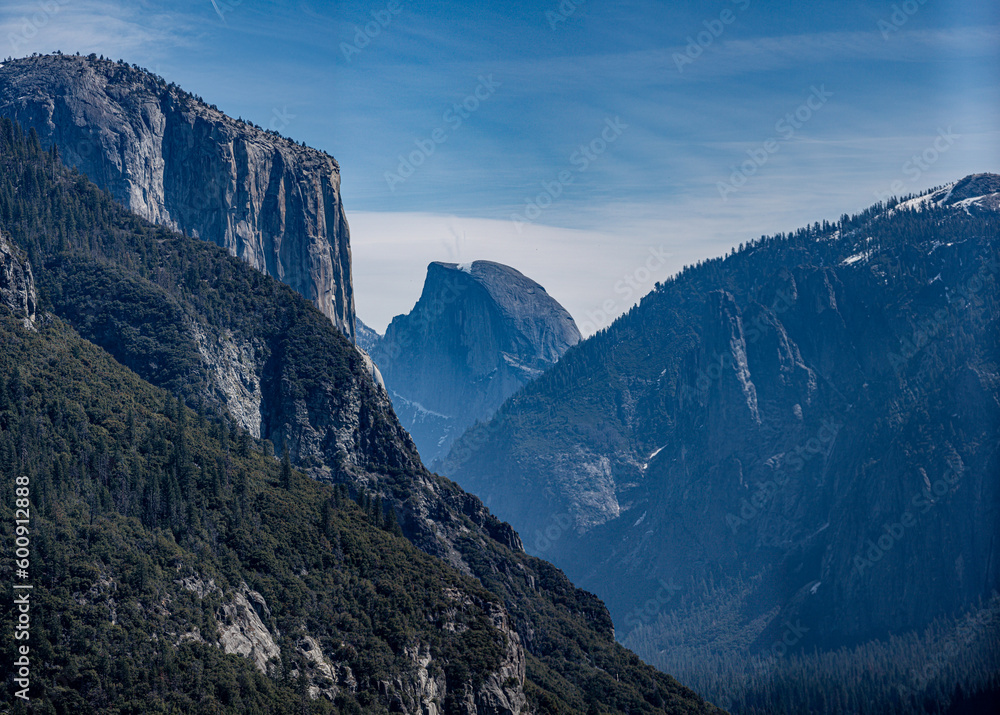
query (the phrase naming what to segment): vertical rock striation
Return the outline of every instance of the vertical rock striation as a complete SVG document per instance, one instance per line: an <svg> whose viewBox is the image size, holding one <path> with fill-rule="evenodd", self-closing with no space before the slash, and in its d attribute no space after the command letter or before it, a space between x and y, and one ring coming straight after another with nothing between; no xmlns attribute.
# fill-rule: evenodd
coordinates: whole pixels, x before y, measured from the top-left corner
<svg viewBox="0 0 1000 715"><path fill-rule="evenodd" d="M355 315L348 225L341 200L339 166L333 157L227 115L158 77L128 64L69 55L50 55L15 60L0 67L0 113L34 129L45 147L56 143L64 159L140 216L213 242L288 285L315 304L346 335L353 340Z"/></svg>
<svg viewBox="0 0 1000 715"><path fill-rule="evenodd" d="M520 533L528 550L549 559L607 602L624 642L675 673L689 645L730 653L764 652L782 637L787 622L808 623L796 647L832 649L922 629L936 618L972 607L998 587L1000 396L997 281L1000 175L973 175L892 207L878 205L853 218L753 243L733 255L691 268L645 297L637 308L566 355L552 370L520 391L491 421L469 431L454 446L443 473L479 496ZM715 626L732 616L726 644Z"/></svg>
<svg viewBox="0 0 1000 715"><path fill-rule="evenodd" d="M539 285L511 267L488 261L478 261L468 264L430 263L421 297L409 314L394 317L383 338L369 337L371 354L382 373L399 419L411 434L426 464L446 455L452 442L476 421L488 419L511 394L541 374L581 339L571 315Z"/></svg>
<svg viewBox="0 0 1000 715"><path fill-rule="evenodd" d="M35 317L36 296L34 280L30 263L22 256L20 251L0 233L0 306L4 306L13 312L16 317L22 318L27 327L33 325Z"/></svg>

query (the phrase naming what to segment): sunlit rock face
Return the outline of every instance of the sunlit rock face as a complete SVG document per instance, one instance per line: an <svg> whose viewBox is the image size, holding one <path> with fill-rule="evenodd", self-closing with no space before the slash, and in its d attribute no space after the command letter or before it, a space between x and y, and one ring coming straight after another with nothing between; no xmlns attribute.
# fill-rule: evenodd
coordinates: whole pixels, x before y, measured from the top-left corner
<svg viewBox="0 0 1000 715"><path fill-rule="evenodd" d="M447 454L452 442L476 421L489 419L509 395L540 375L581 339L571 315L538 284L511 267L488 261L476 261L468 264L430 263L421 297L409 314L395 317L384 335L371 345L371 354L382 373L401 423L411 433L424 462L428 465Z"/></svg>
<svg viewBox="0 0 1000 715"><path fill-rule="evenodd" d="M83 173L140 216L216 243L256 268L280 280L311 301L352 340L355 316L348 226L340 196L340 169L334 157L298 144L271 131L232 118L153 74L123 63L69 55L50 55L13 60L0 67L0 113L20 122L26 132L35 129L44 147L56 144L64 161Z"/></svg>

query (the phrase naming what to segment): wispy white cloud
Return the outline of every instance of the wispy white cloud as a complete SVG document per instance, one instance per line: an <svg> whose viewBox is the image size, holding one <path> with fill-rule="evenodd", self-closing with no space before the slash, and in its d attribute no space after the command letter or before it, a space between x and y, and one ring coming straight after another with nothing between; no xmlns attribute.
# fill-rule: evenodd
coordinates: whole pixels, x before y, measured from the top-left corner
<svg viewBox="0 0 1000 715"><path fill-rule="evenodd" d="M601 85L610 80L628 88L638 85L689 84L692 80L741 75L831 62L874 60L921 62L939 56L954 58L996 56L1000 45L1000 26L959 27L934 30L899 30L886 40L873 24L871 31L807 33L730 39L722 37L679 73L674 56L685 52L686 45L671 45L644 50L582 53L576 52L497 61L492 68L515 83L518 92L529 93L543 85L562 92ZM473 73L482 70L483 61L445 60L435 65L433 73L413 73L406 78L415 89L423 90L446 81L453 74ZM373 58L386 68L394 64L394 54L385 51Z"/></svg>
<svg viewBox="0 0 1000 715"><path fill-rule="evenodd" d="M952 58L995 56L1000 45L1000 26L950 28L935 30L899 30L887 40L876 30L869 32L828 32L743 39L723 40L715 52L708 51L691 68L691 74L720 75L738 75L833 62L873 60L904 62L927 62L929 58L945 55ZM682 52L684 48L673 48L667 53ZM671 60L670 65L677 75L675 63Z"/></svg>
<svg viewBox="0 0 1000 715"><path fill-rule="evenodd" d="M222 23L211 0L50 0L14 1L0 5L0 55L53 51L97 53L144 65L229 111L266 126L276 111L294 117L282 132L331 152L341 161L345 204L351 221L359 313L378 328L414 305L429 261L488 259L509 263L546 286L584 325L611 299L616 315L655 283L689 263L725 252L742 241L864 208L902 174L901 166L942 127L952 126L964 137L916 180L904 176L908 192L1000 166L1000 137L995 117L1000 33L995 17L949 28L928 8L886 40L875 25L892 0L864 17L846 17L832 4L803 13L806 23L749 11L681 74L673 61L687 34L698 31L707 11L698 3L582 6L570 25L552 33L539 7L527 3L495 10L468 4L403 5L404 11L350 63L338 49L380 4L336 4L313 0L215 0L226 21ZM776 120L798 105L815 81L836 93L829 103L726 202L721 200L716 185L758 145L773 134ZM478 75L491 73L504 85L395 193L383 177L441 123L443 110L473 90ZM607 116L620 116L629 130L521 234L508 219L569 164L571 152L594 138ZM673 254L632 296L615 288L644 263L650 247ZM33 18L45 6L59 9Z"/></svg>
<svg viewBox="0 0 1000 715"><path fill-rule="evenodd" d="M690 181L666 191L657 199L614 199L576 201L554 207L537 222L519 230L511 220L419 212L349 212L358 314L381 332L395 314L409 312L420 293L427 263L437 260L456 262L487 259L511 265L540 283L571 312L587 335L610 323L659 282L699 259L722 255L742 242L867 209L898 180L904 186L899 193L916 192L982 171L996 171L1000 163L1000 130L966 132L919 177L903 171L904 162L933 144L937 129L930 124L925 132L873 138L805 139L769 163L764 171L723 202L712 177L692 159ZM671 254L648 278L641 273L651 249ZM737 158L742 147L734 145Z"/></svg>
<svg viewBox="0 0 1000 715"><path fill-rule="evenodd" d="M355 291L359 317L382 332L393 316L408 312L419 297L427 264L433 261L462 262L487 259L510 265L538 282L570 311L586 335L612 323L659 282L701 259L726 253L730 247L764 233L801 225L807 207L797 210L782 196L759 202L760 214L749 218L735 209L721 210L717 200L710 197L686 201L686 207L631 203L604 205L595 209L590 217L599 228L585 229L533 224L520 230L510 221L414 212L399 213L353 212L349 214Z"/></svg>
<svg viewBox="0 0 1000 715"><path fill-rule="evenodd" d="M166 58L172 51L189 43L195 29L189 19L179 14L154 10L145 3L130 5L102 0L51 0L44 2L17 1L4 3L0 11L0 47L5 55L22 56L36 52L47 53L58 50L68 53L79 52L84 55L93 52L117 59L140 60L155 69L153 60Z"/></svg>

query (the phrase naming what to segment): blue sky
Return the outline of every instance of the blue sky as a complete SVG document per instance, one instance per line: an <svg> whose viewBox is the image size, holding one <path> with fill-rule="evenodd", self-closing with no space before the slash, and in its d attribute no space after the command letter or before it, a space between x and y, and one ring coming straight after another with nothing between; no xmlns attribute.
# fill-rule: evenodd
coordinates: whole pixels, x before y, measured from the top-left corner
<svg viewBox="0 0 1000 715"><path fill-rule="evenodd" d="M936 0L897 2L612 2L603 0L494 3L378 1L345 3L214 0L182 1L38 0L6 2L0 10L0 54L19 56L35 51L96 52L148 67L223 109L332 153L341 162L343 195L351 227L359 315L378 329L413 305L430 260L498 259L537 279L574 314L586 334L598 329L681 265L722 253L743 240L863 209L882 195L918 191L975 172L1000 170L1000 3ZM668 256L647 279L643 269L651 252Z"/></svg>

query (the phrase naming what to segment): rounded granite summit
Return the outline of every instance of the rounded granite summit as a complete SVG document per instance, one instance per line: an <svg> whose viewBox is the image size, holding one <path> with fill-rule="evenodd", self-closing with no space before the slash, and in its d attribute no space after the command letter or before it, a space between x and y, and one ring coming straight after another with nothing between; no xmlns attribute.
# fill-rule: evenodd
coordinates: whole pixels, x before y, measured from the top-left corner
<svg viewBox="0 0 1000 715"><path fill-rule="evenodd" d="M528 338L531 348L524 356L533 353L535 362L554 363L567 349L580 341L582 337L570 313L559 303L547 293L544 287L512 267L492 261L479 260L462 264L435 262L428 267L428 283L434 266L463 272L487 291L498 307L520 333Z"/></svg>
<svg viewBox="0 0 1000 715"><path fill-rule="evenodd" d="M509 396L553 366L568 349L582 340L572 316L536 282L510 266L481 260L462 264L438 262L430 263L420 299L409 314L396 316L371 351L390 392L397 415L413 437L426 464L445 456L452 442L478 420L488 419Z"/></svg>

